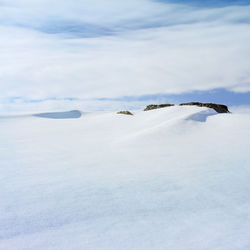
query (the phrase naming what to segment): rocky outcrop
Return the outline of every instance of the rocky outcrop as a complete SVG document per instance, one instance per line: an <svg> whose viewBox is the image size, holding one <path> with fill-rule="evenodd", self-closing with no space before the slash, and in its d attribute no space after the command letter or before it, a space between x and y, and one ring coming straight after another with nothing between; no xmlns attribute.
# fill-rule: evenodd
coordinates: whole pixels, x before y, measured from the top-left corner
<svg viewBox="0 0 250 250"><path fill-rule="evenodd" d="M226 105L211 103L206 103L194 102L191 102L187 103L183 103L179 105L181 106L188 105L192 105L201 107L205 107L214 109L217 113L229 113L228 107Z"/></svg>
<svg viewBox="0 0 250 250"><path fill-rule="evenodd" d="M132 115L134 114L129 111L120 111L116 113L118 114L131 115Z"/></svg>
<svg viewBox="0 0 250 250"><path fill-rule="evenodd" d="M145 111L149 111L150 110L162 108L174 106L174 104L162 104L156 105L150 104L152 105L148 105L144 110Z"/></svg>

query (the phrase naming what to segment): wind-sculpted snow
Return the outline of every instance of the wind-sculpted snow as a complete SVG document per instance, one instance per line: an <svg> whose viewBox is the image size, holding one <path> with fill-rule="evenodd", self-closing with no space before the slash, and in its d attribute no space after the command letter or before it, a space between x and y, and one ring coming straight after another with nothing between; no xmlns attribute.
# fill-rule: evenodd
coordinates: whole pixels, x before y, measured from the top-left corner
<svg viewBox="0 0 250 250"><path fill-rule="evenodd" d="M215 115L217 115L217 112L213 110L209 109L208 110L204 110L191 115L185 119L187 120L191 120L201 122L205 122L208 118L209 117Z"/></svg>
<svg viewBox="0 0 250 250"><path fill-rule="evenodd" d="M54 112L44 113L34 114L33 116L45 118L56 119L69 119L80 118L81 116L81 112L77 110L71 110L73 111L61 112Z"/></svg>
<svg viewBox="0 0 250 250"><path fill-rule="evenodd" d="M39 119L33 116L21 116L14 119L0 119L0 183L0 250L54 249L121 250L133 249L140 250L150 249L201 250L241 250L250 249L250 156L250 114L236 109L230 114L215 114L210 109L193 106L177 106L148 111L133 111L133 116L110 113L90 113L78 119Z"/></svg>

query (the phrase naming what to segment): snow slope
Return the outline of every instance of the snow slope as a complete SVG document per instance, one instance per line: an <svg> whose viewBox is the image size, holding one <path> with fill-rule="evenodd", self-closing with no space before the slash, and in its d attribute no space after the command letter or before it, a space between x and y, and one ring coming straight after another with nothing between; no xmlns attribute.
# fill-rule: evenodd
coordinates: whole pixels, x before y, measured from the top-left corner
<svg viewBox="0 0 250 250"><path fill-rule="evenodd" d="M0 250L54 249L82 249L86 250L99 249L115 250L132 249L209 250L213 249L238 250L250 250L250 113L240 112L229 114L217 114L212 110L204 108L184 106L178 106L144 112L139 110L134 116L119 115L115 113L88 113L80 112L79 118L57 114L55 119L31 115L0 118Z"/></svg>

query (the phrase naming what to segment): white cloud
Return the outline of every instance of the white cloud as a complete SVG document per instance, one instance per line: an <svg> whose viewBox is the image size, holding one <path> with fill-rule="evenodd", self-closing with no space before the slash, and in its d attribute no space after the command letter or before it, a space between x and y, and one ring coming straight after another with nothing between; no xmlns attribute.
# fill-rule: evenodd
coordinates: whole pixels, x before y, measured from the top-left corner
<svg viewBox="0 0 250 250"><path fill-rule="evenodd" d="M27 1L13 1L11 6L0 6L0 10L5 10L1 18L2 25L0 31L0 98L16 96L29 99L71 96L82 98L115 97L129 95L138 95L160 93L181 93L194 90L207 90L215 88L224 88L235 91L250 91L250 23L240 21L248 18L250 7L229 7L214 9L194 9L180 5L163 4L145 0L131 1L108 1L103 5L96 1L62 1L59 5L57 1ZM73 20L77 23L83 23L112 28L113 36L104 36L100 34L95 37L87 37L70 38L64 34L47 34L40 31L37 27L47 24L52 25L54 19L63 20Z"/></svg>

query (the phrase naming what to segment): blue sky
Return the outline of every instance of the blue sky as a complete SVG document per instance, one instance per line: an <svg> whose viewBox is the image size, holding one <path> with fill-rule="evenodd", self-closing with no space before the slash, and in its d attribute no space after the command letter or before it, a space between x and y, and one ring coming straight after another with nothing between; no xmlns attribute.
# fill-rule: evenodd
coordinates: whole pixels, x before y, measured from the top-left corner
<svg viewBox="0 0 250 250"><path fill-rule="evenodd" d="M156 94L152 95L134 96L130 96L115 98L99 98L102 100L110 100L119 101L132 102L138 100L143 102L146 101L153 101L158 104L163 103L168 103L179 104L185 102L195 101L202 102L208 102L223 103L230 106L237 105L248 105L250 98L250 92L240 93L228 91L225 89L215 89L207 91L195 91L179 94Z"/></svg>
<svg viewBox="0 0 250 250"><path fill-rule="evenodd" d="M182 0L158 0L158 1L167 3L171 2L173 3L186 4L195 6L203 8L212 7L223 7L233 5L249 5L250 3L250 1L248 0L210 0L188 0L190 1Z"/></svg>
<svg viewBox="0 0 250 250"><path fill-rule="evenodd" d="M223 1L139 0L129 1L111 0L81 0L75 1L39 0L35 1L27 0L0 0L0 100L1 105L0 112L9 111L17 111L62 109L76 106L85 110L85 102L101 105L101 101L106 102L105 109L117 108L124 103L130 107L137 107L148 102L168 102L197 101L225 103L229 105L245 105L250 103L250 1Z"/></svg>

